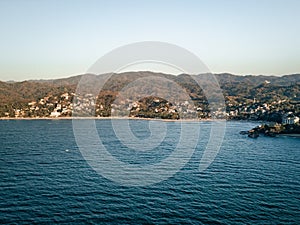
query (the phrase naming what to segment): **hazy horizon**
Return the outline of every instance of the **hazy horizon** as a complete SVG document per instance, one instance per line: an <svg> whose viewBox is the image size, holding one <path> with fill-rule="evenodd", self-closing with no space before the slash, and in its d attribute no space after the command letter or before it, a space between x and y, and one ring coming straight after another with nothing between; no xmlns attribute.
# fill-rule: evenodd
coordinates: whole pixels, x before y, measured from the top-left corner
<svg viewBox="0 0 300 225"><path fill-rule="evenodd" d="M81 74L77 74L69 75L58 77L52 78L54 77L37 78L39 77L32 79L14 80L0 80L2 82L19 82L35 80L48 80L65 79L83 75L85 75L89 74L99 76L104 74L87 73L83 73ZM213 74L217 75L226 74L230 74L236 76L270 76L280 77L292 75L299 75L300 73L285 74L277 75L256 74L236 74L228 72L222 72L218 73L210 72ZM128 72L143 72L158 73L162 73L167 75L171 75L178 76L184 74L182 73L178 73L178 74L163 72L159 71L145 70L140 70L138 71L125 71L114 73L112 74L120 74ZM199 74L195 74L198 75L204 74L206 73L201 73Z"/></svg>

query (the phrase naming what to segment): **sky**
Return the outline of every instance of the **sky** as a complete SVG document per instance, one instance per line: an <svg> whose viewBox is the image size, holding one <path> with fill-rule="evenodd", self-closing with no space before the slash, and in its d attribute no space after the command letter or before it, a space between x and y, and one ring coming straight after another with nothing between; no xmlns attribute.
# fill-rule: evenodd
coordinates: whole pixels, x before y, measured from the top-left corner
<svg viewBox="0 0 300 225"><path fill-rule="evenodd" d="M130 0L96 0L0 0L0 80L5 81L12 80L51 79L70 76L85 73L95 61L105 54L116 48L127 44L143 41L159 41L174 44L184 48L196 54L208 67L213 73L220 73L225 72L242 75L280 75L296 73L300 73L300 0L197 0L173 1L165 0L138 1Z"/></svg>

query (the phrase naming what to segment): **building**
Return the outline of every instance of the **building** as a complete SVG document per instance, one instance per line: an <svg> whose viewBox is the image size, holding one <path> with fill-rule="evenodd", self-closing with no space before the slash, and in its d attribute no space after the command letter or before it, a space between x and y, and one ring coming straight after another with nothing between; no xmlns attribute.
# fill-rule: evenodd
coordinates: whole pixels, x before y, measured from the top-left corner
<svg viewBox="0 0 300 225"><path fill-rule="evenodd" d="M54 111L55 112L51 112L50 117L58 117L62 114L60 112Z"/></svg>
<svg viewBox="0 0 300 225"><path fill-rule="evenodd" d="M285 124L294 124L299 123L299 117L296 116L291 112L287 113L282 117L282 123Z"/></svg>

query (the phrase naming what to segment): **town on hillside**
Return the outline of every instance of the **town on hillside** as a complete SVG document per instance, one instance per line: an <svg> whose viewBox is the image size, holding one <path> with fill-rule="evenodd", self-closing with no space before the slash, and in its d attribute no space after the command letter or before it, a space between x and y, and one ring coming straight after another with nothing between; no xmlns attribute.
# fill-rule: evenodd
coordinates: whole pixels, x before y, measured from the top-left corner
<svg viewBox="0 0 300 225"><path fill-rule="evenodd" d="M176 119L212 119L267 121L284 123L287 117L287 124L296 123L300 115L300 74L279 77L271 76L239 76L228 74L215 75L223 92L225 109L216 107L212 110L210 105L203 91L195 81L203 75L193 76L184 74L176 76L150 72L130 72L121 74L114 74L105 84L101 92L96 96L88 90L84 93L77 93L76 88L82 76L87 80L89 79L91 87L97 82L101 82L101 75L81 75L69 78L46 81L29 81L8 83L0 81L0 118L57 118L77 116L86 117L109 117L114 116L125 117ZM119 94L122 89L135 80L151 77L170 80L183 88L189 96L189 100L176 99L176 97L169 101L158 96L171 95L167 90L159 89L159 95L139 96L140 87L133 87L132 92L137 93L134 98L125 96L120 100ZM157 89L150 81L144 84L152 86Z"/></svg>
<svg viewBox="0 0 300 225"><path fill-rule="evenodd" d="M114 102L113 96L102 96L102 98L96 98L91 94L86 94L82 96L78 96L74 93L65 92L58 96L51 95L42 97L36 101L31 101L18 107L11 107L1 111L0 116L3 118L46 118L71 117L73 112L77 112L82 116L91 116L91 111L95 117L122 116L150 118L172 119L189 118L197 118L201 119L214 118L225 118L229 120L251 120L255 121L262 120L288 124L295 124L299 122L299 103L289 101L285 99L268 103L260 102L255 99L242 103L236 104L229 98L226 99L226 113L221 109L211 113L208 104L204 101L197 104L188 101L171 103L159 97L150 97L144 98L139 101L134 101L130 99L126 99L119 105Z"/></svg>

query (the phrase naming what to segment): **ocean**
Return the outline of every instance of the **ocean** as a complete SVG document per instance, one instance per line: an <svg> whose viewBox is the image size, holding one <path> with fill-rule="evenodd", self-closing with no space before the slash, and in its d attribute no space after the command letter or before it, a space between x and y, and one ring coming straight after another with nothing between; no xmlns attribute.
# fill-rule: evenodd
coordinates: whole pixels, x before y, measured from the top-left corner
<svg viewBox="0 0 300 225"><path fill-rule="evenodd" d="M189 144L195 141L194 126L201 128L193 150L190 145L180 145L178 158L156 171L160 161L168 161L179 144L182 136L180 122L171 122L140 120L129 120L130 133L123 129L123 120L108 120L95 120L95 128L107 155L103 154L92 156L85 153L90 149L97 148L94 136L89 136L89 127L84 127L85 120L81 121L86 137L78 137L79 133L74 132L73 120L0 120L0 224L300 224L300 138L286 137L260 137L255 140L239 134L239 131L252 129L259 123L230 121L226 122L226 131L220 148L208 168L203 171L199 170L199 164L206 148L211 132L212 121L186 122L186 127L190 133L186 138ZM79 143L81 138L90 144L83 150ZM144 167L149 169L145 175L139 173ZM99 165L98 171L92 165ZM137 140L137 145L130 145ZM103 158L110 155L111 159ZM131 168L141 168L136 170Z"/></svg>

